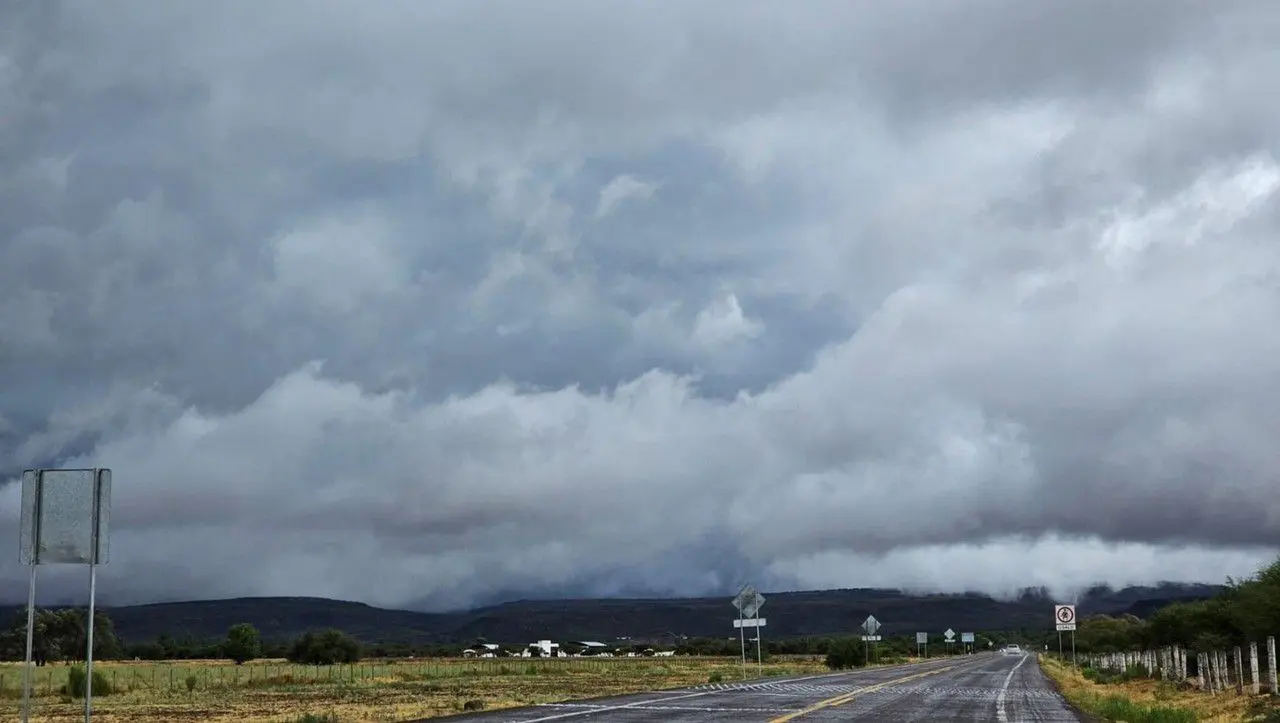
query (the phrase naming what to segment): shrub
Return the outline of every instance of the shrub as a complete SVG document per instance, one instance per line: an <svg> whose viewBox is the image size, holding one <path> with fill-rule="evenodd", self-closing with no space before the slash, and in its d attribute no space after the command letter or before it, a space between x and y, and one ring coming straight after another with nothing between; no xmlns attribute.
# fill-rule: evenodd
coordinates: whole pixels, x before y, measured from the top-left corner
<svg viewBox="0 0 1280 723"><path fill-rule="evenodd" d="M841 670L866 666L866 651L864 643L856 639L850 638L845 638L831 642L825 661L827 667L834 670Z"/></svg>
<svg viewBox="0 0 1280 723"><path fill-rule="evenodd" d="M68 682L63 691L74 698L83 698L86 693L86 672L84 666L74 666L68 672ZM110 681L101 671L94 671L92 691L95 696L104 696L111 695L114 691Z"/></svg>

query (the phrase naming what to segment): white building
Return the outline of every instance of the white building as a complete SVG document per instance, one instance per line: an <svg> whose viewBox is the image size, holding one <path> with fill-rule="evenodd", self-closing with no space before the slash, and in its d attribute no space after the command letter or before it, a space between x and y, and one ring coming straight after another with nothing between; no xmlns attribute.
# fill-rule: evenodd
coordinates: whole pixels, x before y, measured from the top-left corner
<svg viewBox="0 0 1280 723"><path fill-rule="evenodd" d="M533 657L536 655L542 657L562 657L559 643L548 640L541 640L534 643L530 643L521 654L521 657Z"/></svg>
<svg viewBox="0 0 1280 723"><path fill-rule="evenodd" d="M572 644L583 649L579 654L581 656L612 656L608 650L608 646L604 643L592 641L576 641Z"/></svg>

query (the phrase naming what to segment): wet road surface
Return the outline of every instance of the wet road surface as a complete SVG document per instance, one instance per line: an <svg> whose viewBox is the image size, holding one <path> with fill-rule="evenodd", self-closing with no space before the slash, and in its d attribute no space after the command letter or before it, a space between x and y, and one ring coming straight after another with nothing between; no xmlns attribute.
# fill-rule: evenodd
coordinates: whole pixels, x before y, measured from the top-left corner
<svg viewBox="0 0 1280 723"><path fill-rule="evenodd" d="M675 723L713 721L752 721L762 723L844 721L925 722L1076 723L1080 720L1042 674L1034 655L1008 656L988 653L915 664L796 678L776 678L702 685L690 688L447 717L449 721L485 723L530 723L616 721L623 723Z"/></svg>

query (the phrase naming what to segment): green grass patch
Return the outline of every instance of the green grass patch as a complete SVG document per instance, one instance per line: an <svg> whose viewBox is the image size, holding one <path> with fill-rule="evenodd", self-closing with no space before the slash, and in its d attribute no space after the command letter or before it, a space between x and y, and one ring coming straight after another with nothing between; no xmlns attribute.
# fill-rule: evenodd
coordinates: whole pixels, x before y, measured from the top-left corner
<svg viewBox="0 0 1280 723"><path fill-rule="evenodd" d="M1083 707L1089 712L1108 721L1116 721L1126 723L1197 723L1199 717L1194 711L1183 708L1160 706L1150 706L1135 702L1125 696L1119 695L1095 696L1090 700L1083 701Z"/></svg>

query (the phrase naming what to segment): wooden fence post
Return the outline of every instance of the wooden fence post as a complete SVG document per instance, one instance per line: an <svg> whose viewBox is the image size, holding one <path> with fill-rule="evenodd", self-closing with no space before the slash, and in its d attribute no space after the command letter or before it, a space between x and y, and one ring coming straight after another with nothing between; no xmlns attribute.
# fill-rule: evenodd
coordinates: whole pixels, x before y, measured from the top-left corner
<svg viewBox="0 0 1280 723"><path fill-rule="evenodd" d="M1256 641L1249 642L1250 653L1249 657L1250 667L1250 672L1251 694L1256 696L1260 694L1261 688L1260 681L1258 647Z"/></svg>
<svg viewBox="0 0 1280 723"><path fill-rule="evenodd" d="M1269 692L1274 695L1280 694L1280 689L1277 688L1276 653L1276 644L1274 636L1268 636L1267 641L1267 678L1269 685Z"/></svg>
<svg viewBox="0 0 1280 723"><path fill-rule="evenodd" d="M1244 695L1244 673L1242 649L1240 646L1234 646L1233 650L1235 673L1235 684L1237 695Z"/></svg>

